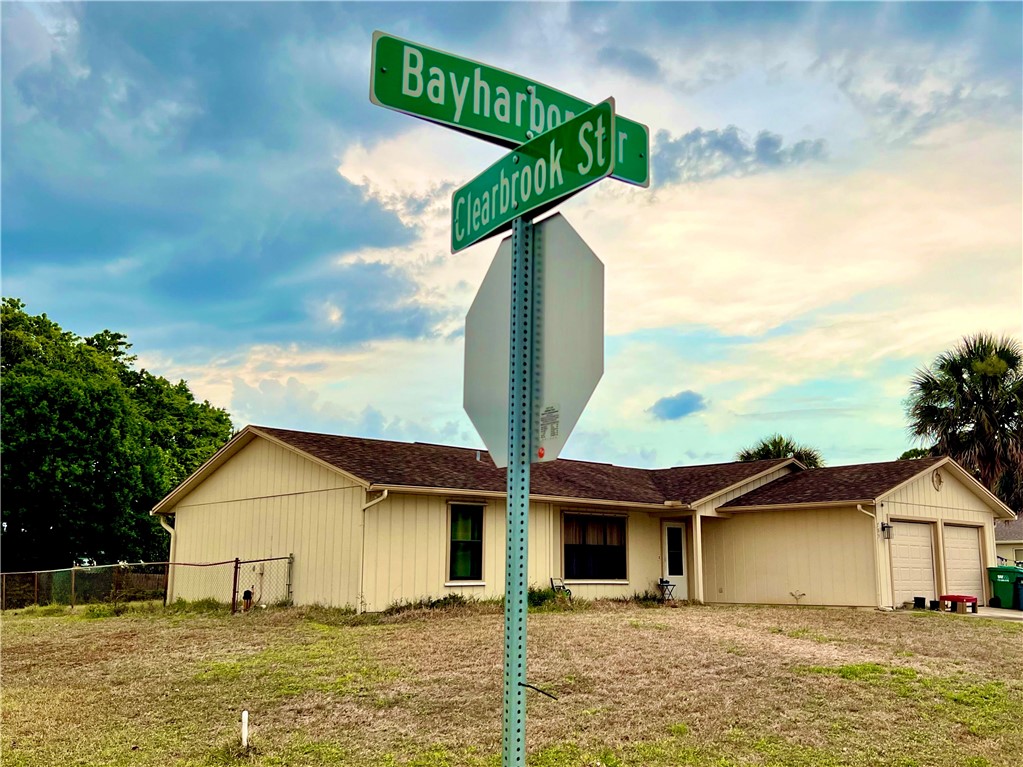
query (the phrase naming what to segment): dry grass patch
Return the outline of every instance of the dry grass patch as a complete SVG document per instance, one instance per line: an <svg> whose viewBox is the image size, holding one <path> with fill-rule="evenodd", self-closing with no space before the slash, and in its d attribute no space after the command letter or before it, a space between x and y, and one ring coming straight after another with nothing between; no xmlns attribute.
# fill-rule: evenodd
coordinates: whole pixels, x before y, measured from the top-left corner
<svg viewBox="0 0 1023 767"><path fill-rule="evenodd" d="M235 616L214 613L180 614L151 609L94 620L75 615L3 615L3 729L0 738L3 765L329 765L498 766L499 762L503 617L493 603L430 609L415 607L384 617L317 608L261 611ZM529 682L557 696L557 700L529 692L529 763L535 767L670 765L1015 765L1023 762L1023 641L1023 626L945 615L803 608L729 607L646 608L603 602L567 612L535 612L529 619ZM238 747L237 720L243 707L251 712L253 749L243 753Z"/></svg>

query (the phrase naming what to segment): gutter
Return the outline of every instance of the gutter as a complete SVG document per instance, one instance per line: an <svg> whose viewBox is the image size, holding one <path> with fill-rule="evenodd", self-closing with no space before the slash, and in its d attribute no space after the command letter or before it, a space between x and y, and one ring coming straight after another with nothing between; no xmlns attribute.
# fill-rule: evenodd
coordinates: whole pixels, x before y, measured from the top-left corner
<svg viewBox="0 0 1023 767"><path fill-rule="evenodd" d="M624 501L568 497L530 493L529 502L581 505L589 507L600 506L641 510L663 510L668 503L662 502ZM452 497L506 499L507 491L494 491L446 488L435 488L389 484L380 484L374 483L367 488L368 492L388 489L398 493L429 495L438 495Z"/></svg>
<svg viewBox="0 0 1023 767"><path fill-rule="evenodd" d="M380 496L362 505L361 509L362 513L361 549L360 562L359 582L358 601L356 605L356 610L357 614L363 612L364 578L365 572L366 512L369 508L385 500L389 494L389 489L383 489Z"/></svg>
<svg viewBox="0 0 1023 767"><path fill-rule="evenodd" d="M160 524L170 535L170 544L168 568L168 581L165 596L165 607L169 604L171 595L173 592L173 564L176 559L176 540L175 529L167 524L165 514L160 514L152 512L150 514L156 516Z"/></svg>
<svg viewBox="0 0 1023 767"><path fill-rule="evenodd" d="M874 565L875 595L878 610L888 610L893 609L882 605L881 581L880 583L878 552L877 540L875 539L872 546ZM878 522L878 515L865 509L862 504L856 503L856 509L862 513L868 516L876 523ZM871 525L875 536L880 533L875 523ZM874 505L875 509L879 509L875 500Z"/></svg>
<svg viewBox="0 0 1023 767"><path fill-rule="evenodd" d="M817 502L810 502L786 504L768 504L741 506L731 506L726 504L717 508L717 510L729 513L738 513L752 511L769 511L783 509L820 509L857 507L863 504L874 505L874 500L870 499Z"/></svg>

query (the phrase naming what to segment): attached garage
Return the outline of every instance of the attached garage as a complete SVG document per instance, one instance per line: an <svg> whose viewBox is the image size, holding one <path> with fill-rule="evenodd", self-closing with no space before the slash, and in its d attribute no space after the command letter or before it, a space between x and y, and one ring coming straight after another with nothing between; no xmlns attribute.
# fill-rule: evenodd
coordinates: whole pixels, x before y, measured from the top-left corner
<svg viewBox="0 0 1023 767"><path fill-rule="evenodd" d="M891 542L892 576L895 606L914 601L914 597L923 597L929 601L937 598L935 587L934 525L925 523L894 522Z"/></svg>
<svg viewBox="0 0 1023 767"><path fill-rule="evenodd" d="M950 458L927 458L874 464L829 467L790 474L721 505L715 513L733 517L706 526L712 535L704 550L713 556L705 562L709 601L792 602L799 593L803 603L899 607L919 596L929 602L944 594L972 595L983 605L989 597L986 568L995 564L994 519L1013 519L1012 512ZM755 542L772 541L770 557L762 553ZM770 584L777 584L765 600L763 588ZM791 519L779 536L781 521Z"/></svg>
<svg viewBox="0 0 1023 767"><path fill-rule="evenodd" d="M983 595L985 581L980 538L981 528L961 526L947 525L943 529L946 583L945 593L952 594Z"/></svg>

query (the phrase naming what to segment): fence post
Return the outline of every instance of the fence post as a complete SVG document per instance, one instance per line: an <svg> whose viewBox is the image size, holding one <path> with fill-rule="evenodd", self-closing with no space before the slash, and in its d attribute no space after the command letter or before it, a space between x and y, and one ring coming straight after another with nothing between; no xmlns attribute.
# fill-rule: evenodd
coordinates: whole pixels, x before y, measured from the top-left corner
<svg viewBox="0 0 1023 767"><path fill-rule="evenodd" d="M37 570L34 574L34 604L37 605L39 604L38 590L39 582L39 574Z"/></svg>
<svg viewBox="0 0 1023 767"><path fill-rule="evenodd" d="M289 606L293 604L293 571L294 557L293 553L289 553L288 557L287 574L287 585L286 594L287 602Z"/></svg>
<svg viewBox="0 0 1023 767"><path fill-rule="evenodd" d="M0 610L6 610L6 574L3 574L0 578Z"/></svg>
<svg viewBox="0 0 1023 767"><path fill-rule="evenodd" d="M117 600L118 586L118 572L121 568L119 566L111 568L111 602L116 604Z"/></svg>
<svg viewBox="0 0 1023 767"><path fill-rule="evenodd" d="M71 596L70 600L72 609L75 607L76 596L75 592L76 586L76 581L75 574L77 567L73 566L71 569Z"/></svg>
<svg viewBox="0 0 1023 767"><path fill-rule="evenodd" d="M237 597L240 563L240 559L236 557L234 561L234 567L231 606L231 613L234 614L237 612Z"/></svg>

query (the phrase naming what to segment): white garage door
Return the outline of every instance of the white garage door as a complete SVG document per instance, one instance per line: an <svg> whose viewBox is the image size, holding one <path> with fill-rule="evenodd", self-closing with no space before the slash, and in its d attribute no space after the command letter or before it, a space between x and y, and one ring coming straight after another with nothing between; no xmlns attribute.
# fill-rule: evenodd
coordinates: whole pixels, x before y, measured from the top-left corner
<svg viewBox="0 0 1023 767"><path fill-rule="evenodd" d="M936 599L935 586L932 525L924 523L916 523L894 522L891 543L891 550L893 573L894 603L897 607L906 602L912 602L914 597L922 596L929 600Z"/></svg>
<svg viewBox="0 0 1023 767"><path fill-rule="evenodd" d="M983 601L983 580L980 550L979 528L954 526L945 526L943 533L944 541L946 576L946 586L950 594L972 595Z"/></svg>

